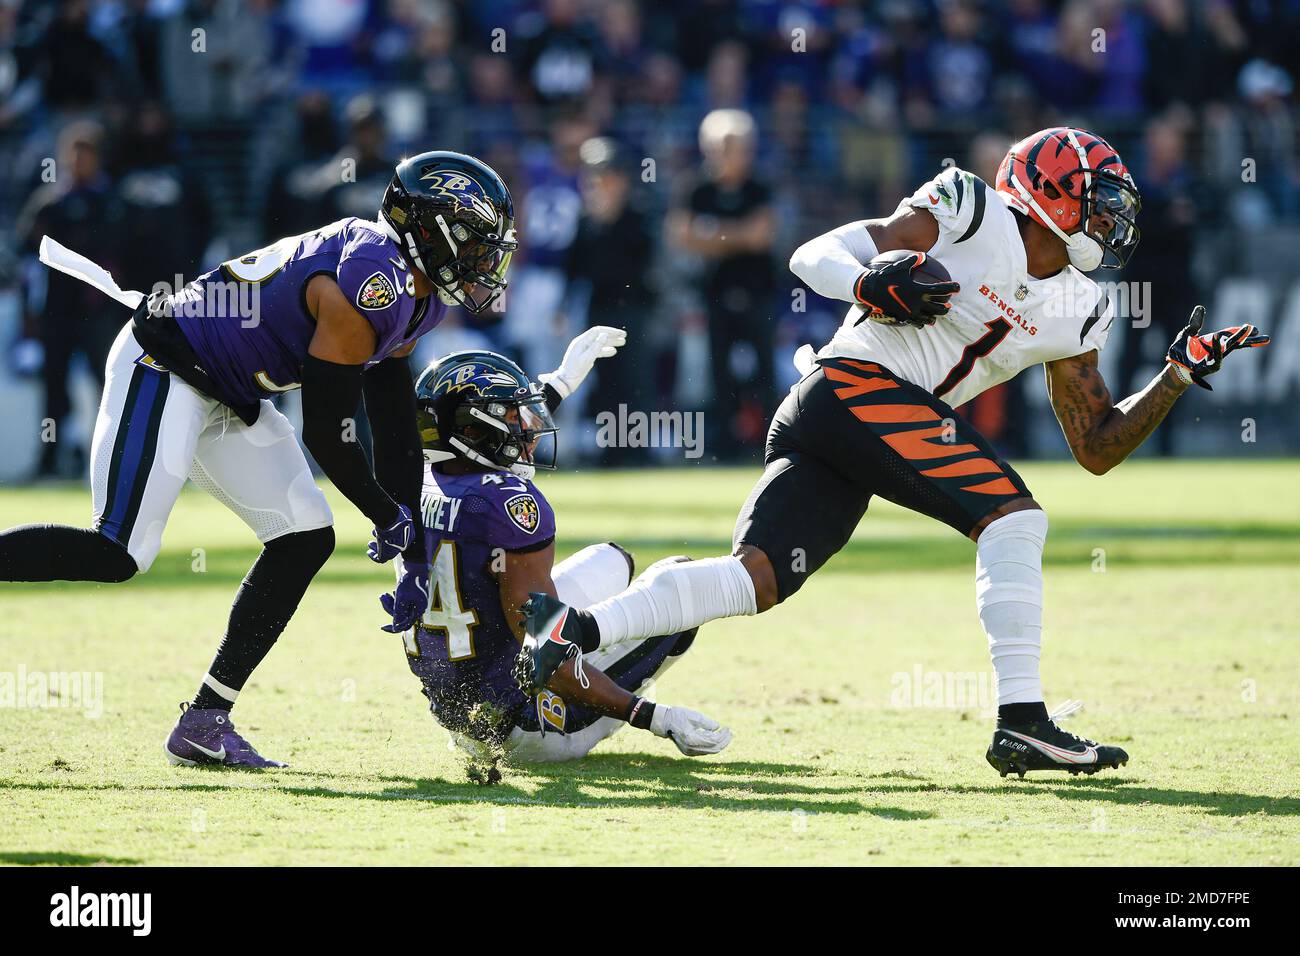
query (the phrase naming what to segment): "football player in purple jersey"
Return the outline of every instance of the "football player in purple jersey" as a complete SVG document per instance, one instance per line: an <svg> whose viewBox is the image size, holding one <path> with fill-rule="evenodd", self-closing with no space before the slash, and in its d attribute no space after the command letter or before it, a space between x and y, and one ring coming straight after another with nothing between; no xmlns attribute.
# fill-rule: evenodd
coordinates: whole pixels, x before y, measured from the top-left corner
<svg viewBox="0 0 1300 956"><path fill-rule="evenodd" d="M284 765L264 758L234 729L229 712L250 675L270 650L334 546L333 518L288 421L268 399L301 387L304 443L338 490L372 521L375 530L368 556L382 564L404 553L401 599L391 608L395 622L407 628L427 602L409 598L428 588L419 505L423 466L408 355L419 338L439 323L450 305L482 312L502 293L515 243L513 203L505 183L491 168L471 156L438 150L409 158L398 165L374 222L349 217L226 262L173 294L122 293L102 269L61 249L76 264L49 262L138 307L112 347L93 442L91 469L93 520L88 528L34 523L0 533L0 581L124 581L149 568L159 551L164 525L187 477L226 505L254 531L264 548L238 590L217 656L165 744L170 762L264 768ZM354 437L353 419L363 400L371 426L373 469Z"/></svg>
<svg viewBox="0 0 1300 956"><path fill-rule="evenodd" d="M672 740L684 755L716 754L730 742L731 732L699 712L646 699L649 684L682 657L695 638L695 630L653 637L561 667L542 691L527 695L518 688L512 673L524 634L521 606L531 591L571 597L575 606L586 606L628 587L634 572L632 555L613 543L594 544L556 564L556 514L532 478L534 468L554 467L556 430L550 412L581 383L597 358L610 356L626 340L623 330L597 326L574 338L559 369L534 384L516 363L490 351L460 351L431 364L420 376L416 388L422 444L429 462L422 494L424 552L418 558L433 567L426 607L403 636L409 664L439 721L461 747L479 756L506 755L510 761L560 761L580 758L627 723ZM385 608L392 606L394 596L384 595Z"/></svg>

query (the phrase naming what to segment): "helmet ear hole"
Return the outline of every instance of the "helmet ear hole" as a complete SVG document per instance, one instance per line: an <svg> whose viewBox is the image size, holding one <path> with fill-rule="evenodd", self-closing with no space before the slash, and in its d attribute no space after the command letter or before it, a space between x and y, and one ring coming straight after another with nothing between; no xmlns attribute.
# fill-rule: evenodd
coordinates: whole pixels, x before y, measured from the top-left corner
<svg viewBox="0 0 1300 956"><path fill-rule="evenodd" d="M1044 181L1042 188L1044 193L1049 199L1054 200L1059 199L1062 194L1053 183L1049 181Z"/></svg>

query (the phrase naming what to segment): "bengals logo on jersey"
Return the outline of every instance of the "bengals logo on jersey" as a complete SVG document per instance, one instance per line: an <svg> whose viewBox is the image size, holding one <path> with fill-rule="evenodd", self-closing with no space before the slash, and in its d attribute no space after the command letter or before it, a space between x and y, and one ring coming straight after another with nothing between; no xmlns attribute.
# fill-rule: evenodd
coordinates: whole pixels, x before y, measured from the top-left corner
<svg viewBox="0 0 1300 956"><path fill-rule="evenodd" d="M358 291L356 299L357 305L362 309L370 311L382 310L391 306L397 299L397 292L391 280L382 272L377 271L364 282Z"/></svg>

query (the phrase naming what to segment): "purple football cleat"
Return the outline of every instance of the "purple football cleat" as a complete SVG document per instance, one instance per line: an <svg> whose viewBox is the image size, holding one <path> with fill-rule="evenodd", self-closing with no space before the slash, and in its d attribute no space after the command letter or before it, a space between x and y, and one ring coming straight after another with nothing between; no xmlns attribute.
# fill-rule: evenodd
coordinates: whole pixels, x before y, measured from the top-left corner
<svg viewBox="0 0 1300 956"><path fill-rule="evenodd" d="M216 765L257 769L287 767L285 763L263 758L235 729L228 712L218 709L194 709L184 702L181 706L182 714L165 745L166 756L172 765Z"/></svg>

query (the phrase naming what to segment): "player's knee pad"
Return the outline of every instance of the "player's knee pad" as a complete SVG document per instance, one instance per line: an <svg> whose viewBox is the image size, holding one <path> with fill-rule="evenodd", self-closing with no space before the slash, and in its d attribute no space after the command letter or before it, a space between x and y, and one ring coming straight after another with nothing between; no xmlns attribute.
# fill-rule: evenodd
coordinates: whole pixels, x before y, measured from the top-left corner
<svg viewBox="0 0 1300 956"><path fill-rule="evenodd" d="M636 564L635 559L632 553L615 542L606 542L606 546L615 549L624 559L627 566L627 584L635 577L636 571Z"/></svg>
<svg viewBox="0 0 1300 956"><path fill-rule="evenodd" d="M292 532L273 539L265 544L264 550L267 555L273 554L280 561L314 574L325 564L335 548L336 538L332 524L321 528Z"/></svg>
<svg viewBox="0 0 1300 956"><path fill-rule="evenodd" d="M100 530L98 536L128 557L133 569L132 574L148 572L161 550L161 526L157 530L137 536L134 543L120 542ZM125 573L126 567L116 558L113 562L118 573ZM105 550L105 556L109 551Z"/></svg>
<svg viewBox="0 0 1300 956"><path fill-rule="evenodd" d="M555 566L551 575L560 599L571 606L583 608L616 595L629 585L631 578L631 560L627 552L614 543L601 543L587 546Z"/></svg>

